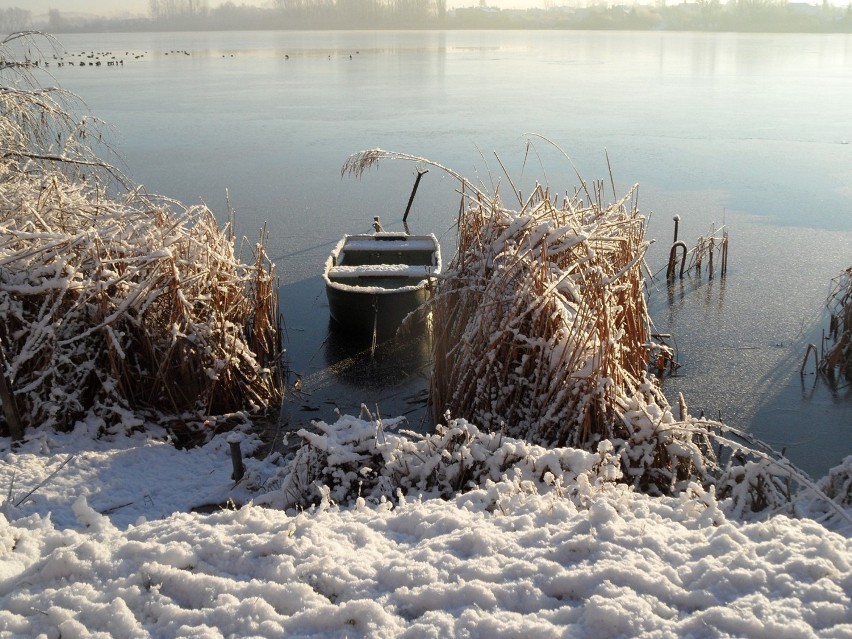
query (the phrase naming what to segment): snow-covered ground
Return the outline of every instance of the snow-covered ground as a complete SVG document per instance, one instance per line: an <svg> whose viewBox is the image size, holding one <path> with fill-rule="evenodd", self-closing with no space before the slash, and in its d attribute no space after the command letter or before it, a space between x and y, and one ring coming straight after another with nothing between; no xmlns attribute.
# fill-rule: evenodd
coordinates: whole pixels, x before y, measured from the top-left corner
<svg viewBox="0 0 852 639"><path fill-rule="evenodd" d="M783 514L740 520L726 514L725 505L697 486L682 498L652 498L580 471L569 486L545 473L543 482L515 472L448 499L408 496L384 501L360 500L348 508L325 501L307 511L287 512L254 504L192 512L198 506L261 499L263 478L281 485L281 458L247 459L247 477L235 486L226 435L194 450L180 450L144 434L96 436L98 424L88 423L67 434L28 431L29 440L13 450L8 439L0 438L0 637L557 637L821 637L852 637L852 529L842 517L793 518ZM242 445L248 452L259 442L247 435ZM589 453L571 452L573 462L581 463Z"/></svg>

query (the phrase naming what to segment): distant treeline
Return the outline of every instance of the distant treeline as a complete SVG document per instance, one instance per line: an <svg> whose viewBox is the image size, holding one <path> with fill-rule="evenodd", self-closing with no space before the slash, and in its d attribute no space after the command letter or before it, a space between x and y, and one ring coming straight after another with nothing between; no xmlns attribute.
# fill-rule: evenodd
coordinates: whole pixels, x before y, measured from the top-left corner
<svg viewBox="0 0 852 639"><path fill-rule="evenodd" d="M31 11L15 7L0 10L0 32L7 33L32 29L43 29L52 33L119 31L225 30L352 29L577 29L784 32L852 32L852 3L842 9L825 3L819 5L779 0L731 0L724 5L718 0L709 0L669 5L663 0L652 6L634 5L574 7L553 6L553 0L543 0L544 9L502 10L488 7L485 0L476 7L448 10L445 0L274 0L271 7L236 5L232 1L210 9L207 0L149 0L149 16L132 18L82 17L51 9L46 17L34 17Z"/></svg>

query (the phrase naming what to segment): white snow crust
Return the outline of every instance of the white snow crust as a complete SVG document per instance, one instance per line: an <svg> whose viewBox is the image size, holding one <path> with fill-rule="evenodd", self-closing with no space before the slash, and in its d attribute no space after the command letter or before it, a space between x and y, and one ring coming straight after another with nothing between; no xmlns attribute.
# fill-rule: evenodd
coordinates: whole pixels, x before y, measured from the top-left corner
<svg viewBox="0 0 852 639"><path fill-rule="evenodd" d="M782 512L754 519L735 516L713 494L696 485L679 497L649 497L607 480L598 455L571 449L551 451L508 440L501 444L522 460L496 478L446 499L410 492L390 499L358 499L352 507L335 504L328 488L309 510L278 510L251 503L264 493L274 496L292 469L279 458L246 459L247 477L234 486L226 434L197 449L181 451L148 435L95 437L99 423L80 423L72 434L30 430L26 443L13 450L7 438L0 441L0 637L491 637L720 637L831 638L852 637L852 545L847 524L806 501L799 502L800 518ZM326 427L325 443L351 462L359 453L340 448L344 438L378 425L344 416ZM213 513L189 512L195 507L230 500L244 504L241 509L215 508ZM242 442L247 453L259 442L247 433ZM849 479L851 456L837 474Z"/></svg>

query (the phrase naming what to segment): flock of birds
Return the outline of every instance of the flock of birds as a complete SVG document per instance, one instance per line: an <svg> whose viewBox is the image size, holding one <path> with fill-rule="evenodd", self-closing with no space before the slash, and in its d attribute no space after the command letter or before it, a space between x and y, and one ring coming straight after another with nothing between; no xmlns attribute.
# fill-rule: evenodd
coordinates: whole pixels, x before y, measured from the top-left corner
<svg viewBox="0 0 852 639"><path fill-rule="evenodd" d="M119 57L111 52L91 52L69 53L66 51L63 57L56 54L52 55L53 61L45 60L41 63L37 60L28 62L37 67L42 64L46 67L50 67L51 63L58 67L71 66L101 66L105 63L108 66L124 66L124 57ZM123 55L129 59L139 59L144 57L149 52L140 53L125 51ZM188 52L184 52L188 56Z"/></svg>
<svg viewBox="0 0 852 639"><path fill-rule="evenodd" d="M51 60L31 60L28 56L26 63L36 67L42 66L49 67L53 64L59 67L69 66L74 67L83 67L90 66L99 67L104 65L109 66L124 66L125 58L129 60L139 60L148 55L148 51L140 52L125 51L123 58L110 51L100 51L70 53L66 51L63 56L53 55ZM175 55L191 56L187 50L172 50L164 52L164 56ZM234 57L234 53L228 54L222 54L222 57ZM289 54L285 54L283 59L290 60ZM349 60L354 57L350 53ZM332 59L331 54L327 58ZM356 50L356 54L361 53Z"/></svg>

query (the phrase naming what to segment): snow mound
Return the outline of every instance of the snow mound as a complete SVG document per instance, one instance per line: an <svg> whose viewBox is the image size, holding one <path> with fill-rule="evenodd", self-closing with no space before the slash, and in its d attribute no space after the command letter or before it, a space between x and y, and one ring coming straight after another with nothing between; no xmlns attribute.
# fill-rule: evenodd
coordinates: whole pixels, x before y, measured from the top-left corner
<svg viewBox="0 0 852 639"><path fill-rule="evenodd" d="M781 513L743 522L712 491L695 484L676 497L651 497L613 480L612 450L605 444L595 453L573 449L550 450L494 434L484 434L460 419L433 437L451 444L451 462L435 462L444 455L428 449L438 440L411 440L391 431L398 420L376 421L344 416L310 435L317 465L331 458L314 489L314 505L287 511L259 506L259 502L287 501L287 477L306 465L308 458L299 455L282 467L282 460L246 458L247 477L235 487L230 477L229 448L225 434L203 447L180 451L141 435L93 439L96 423L67 434L41 429L12 451L8 438L0 438L0 484L18 500L35 486L39 488L14 508L4 502L0 514L0 636L411 637L562 637L735 638L764 636L838 638L852 636L852 539L807 515L825 516L807 500L797 503L800 519ZM408 490L384 496L378 488L381 461L400 473L409 461ZM210 514L181 512L212 499L244 501L253 495L256 502ZM848 482L852 456L830 476ZM345 506L334 502L359 489L363 496ZM41 481L70 456L75 457L48 481ZM453 489L462 476L466 490ZM352 467L359 480L341 471Z"/></svg>

